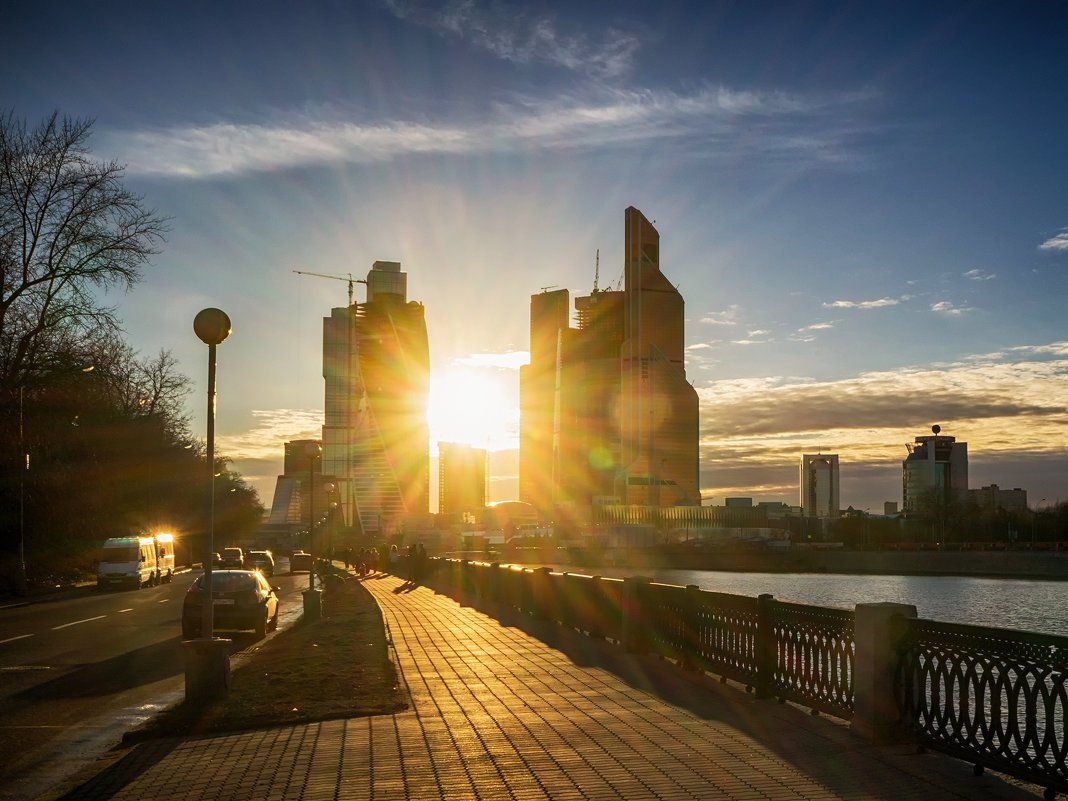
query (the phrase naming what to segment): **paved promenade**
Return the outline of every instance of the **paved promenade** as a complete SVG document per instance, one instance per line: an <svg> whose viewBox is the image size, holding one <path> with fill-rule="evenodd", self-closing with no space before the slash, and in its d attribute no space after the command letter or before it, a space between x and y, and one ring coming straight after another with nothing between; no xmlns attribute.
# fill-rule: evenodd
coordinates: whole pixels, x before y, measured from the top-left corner
<svg viewBox="0 0 1068 801"><path fill-rule="evenodd" d="M523 619L498 621L426 588L406 589L398 579L387 577L365 581L381 606L396 648L397 664L411 704L407 712L223 736L153 741L134 746L120 759L65 797L81 801L91 799L304 799L507 799L517 801L546 799L720 799L724 801L866 799L890 801L909 799L1041 799L1040 788L1014 785L996 775L973 776L969 765L931 754L918 755L909 747L869 747L852 737L843 723L771 701L757 700L734 687L685 673L668 662L624 655L618 647Z"/></svg>

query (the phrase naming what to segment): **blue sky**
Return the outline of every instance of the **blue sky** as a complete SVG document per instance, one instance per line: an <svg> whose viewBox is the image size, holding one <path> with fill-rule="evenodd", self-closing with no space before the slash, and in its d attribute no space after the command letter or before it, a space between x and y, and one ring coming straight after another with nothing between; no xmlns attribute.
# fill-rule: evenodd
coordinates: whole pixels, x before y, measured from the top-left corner
<svg viewBox="0 0 1068 801"><path fill-rule="evenodd" d="M1068 337L1064 324L1068 282L1068 54L1068 6L1062 3L627 3L394 2L96 3L65 10L22 3L9 14L7 44L0 56L3 104L33 122L53 110L95 118L94 148L127 164L127 182L173 222L167 245L132 293L114 299L134 346L149 354L168 347L198 384L190 403L195 430L203 432L204 348L192 335L191 320L206 305L224 308L235 330L220 350L219 443L269 502L285 439L315 434L321 422L320 319L345 301L345 283L294 275L293 270L362 277L375 259L402 261L411 298L425 302L432 351L435 433L503 451L494 458L493 499L513 498L517 371L527 349L528 297L548 285L589 293L598 249L602 289L621 277L623 210L633 204L654 221L662 236L662 268L687 300L688 375L702 398L702 491L717 502L730 495L796 502L798 456L817 449L841 455L843 503L876 511L899 496L904 445L936 424L969 444L972 484L1027 488L1032 502L1068 500Z"/></svg>

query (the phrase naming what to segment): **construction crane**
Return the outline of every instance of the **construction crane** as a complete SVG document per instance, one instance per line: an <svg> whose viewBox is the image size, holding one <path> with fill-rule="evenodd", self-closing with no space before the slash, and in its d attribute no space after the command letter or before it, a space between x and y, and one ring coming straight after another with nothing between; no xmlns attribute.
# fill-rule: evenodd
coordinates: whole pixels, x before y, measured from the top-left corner
<svg viewBox="0 0 1068 801"><path fill-rule="evenodd" d="M354 279L350 272L347 277L335 275L322 274L314 272L295 270L292 271L297 274L324 278L343 281L346 281L348 286L348 305L351 307L353 303L353 283L359 283L366 284L366 280Z"/></svg>

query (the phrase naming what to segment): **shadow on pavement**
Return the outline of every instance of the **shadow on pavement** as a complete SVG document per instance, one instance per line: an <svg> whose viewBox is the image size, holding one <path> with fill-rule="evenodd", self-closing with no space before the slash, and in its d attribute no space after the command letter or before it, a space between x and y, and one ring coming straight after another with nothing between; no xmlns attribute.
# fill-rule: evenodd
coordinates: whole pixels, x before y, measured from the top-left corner
<svg viewBox="0 0 1068 801"><path fill-rule="evenodd" d="M56 801L98 801L111 798L168 756L182 741L171 738L143 743L133 748L120 759L84 783L60 796ZM173 776L167 781L173 781Z"/></svg>
<svg viewBox="0 0 1068 801"><path fill-rule="evenodd" d="M969 763L934 754L920 755L912 744L875 747L852 735L846 722L811 715L805 709L771 699L758 699L733 683L725 685L708 673L686 671L668 659L630 653L613 641L595 639L554 622L539 620L510 608L467 600L460 602L497 620L501 624L521 631L566 655L577 666L605 670L635 689L646 691L707 721L724 724L754 740L785 761L841 795L896 801L909 793L908 787L931 784L952 786L969 799L988 795L996 787L996 798L1033 799L1041 796L1042 789L989 772L974 777ZM931 782L937 773L942 781Z"/></svg>

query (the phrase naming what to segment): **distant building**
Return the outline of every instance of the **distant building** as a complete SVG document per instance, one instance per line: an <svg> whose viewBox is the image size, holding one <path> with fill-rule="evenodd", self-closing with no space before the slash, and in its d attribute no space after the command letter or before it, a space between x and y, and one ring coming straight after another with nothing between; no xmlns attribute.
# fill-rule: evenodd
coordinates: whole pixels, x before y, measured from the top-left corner
<svg viewBox="0 0 1068 801"><path fill-rule="evenodd" d="M337 477L345 522L364 533L379 536L395 533L408 517L425 518L429 511L429 443L426 416L429 381L429 351L423 304L406 300L406 275L396 262L375 261L366 278L367 302L334 309L323 323L323 374L325 381L325 419L323 429L323 470Z"/></svg>
<svg viewBox="0 0 1068 801"><path fill-rule="evenodd" d="M727 497L724 501L724 506L730 508L746 508L753 507L753 499L750 497Z"/></svg>
<svg viewBox="0 0 1068 801"><path fill-rule="evenodd" d="M284 461L283 474L277 477L271 509L266 522L269 527L280 531L284 529L292 533L302 530L308 530L313 509L322 514L328 510L332 494L333 476L323 475L320 451L322 443L318 440L294 440L284 443ZM315 477L315 498L312 504L311 491L313 470Z"/></svg>
<svg viewBox="0 0 1068 801"><path fill-rule="evenodd" d="M914 443L905 445L909 453L902 463L903 473L903 510L906 515L915 514L924 510L934 504L944 509L953 502L966 500L968 487L968 464L967 443L956 441L955 437L940 435L940 426L932 426L933 435L916 437Z"/></svg>
<svg viewBox="0 0 1068 801"><path fill-rule="evenodd" d="M1002 509L1009 511L1024 511L1028 510L1027 491L1019 488L1010 489L1001 489L996 483L977 489L968 489L968 501L985 510L995 511Z"/></svg>
<svg viewBox="0 0 1068 801"><path fill-rule="evenodd" d="M438 514L457 515L480 513L486 504L486 474L487 450L456 443L439 443L439 493Z"/></svg>
<svg viewBox="0 0 1068 801"><path fill-rule="evenodd" d="M899 513L898 502L894 501L886 501L884 504L884 516L895 516Z"/></svg>
<svg viewBox="0 0 1068 801"><path fill-rule="evenodd" d="M600 290L576 299L577 328L568 324L568 291L546 291L531 298L530 362L520 373L520 498L544 512L556 506L589 510L611 498L628 505L668 506L701 503L698 485L698 398L684 371L684 299L660 269L658 231L633 206L625 211L624 289Z"/></svg>
<svg viewBox="0 0 1068 801"><path fill-rule="evenodd" d="M801 458L800 471L800 502L803 516L808 517L834 519L839 516L840 500L839 456L835 454L803 454Z"/></svg>

